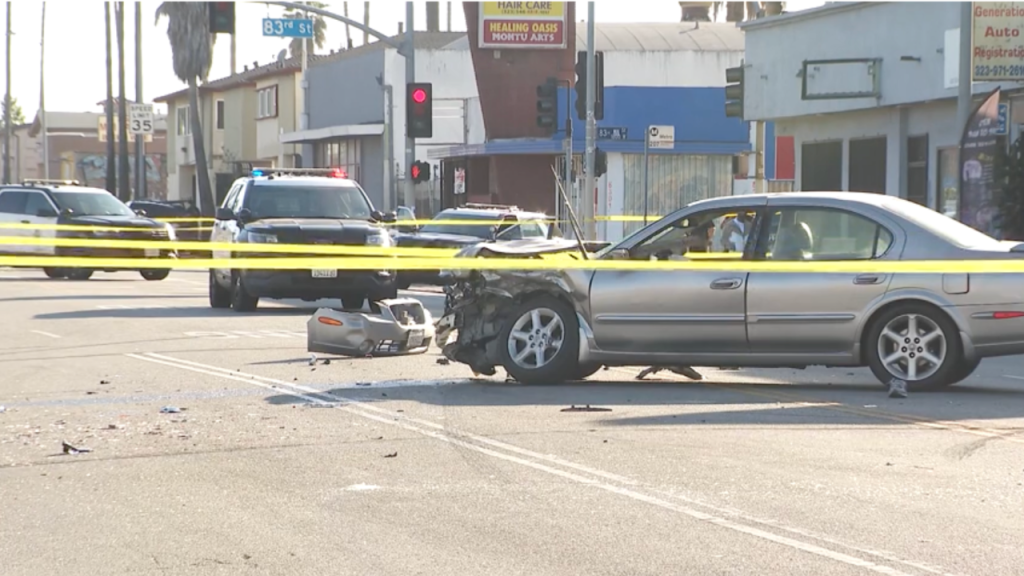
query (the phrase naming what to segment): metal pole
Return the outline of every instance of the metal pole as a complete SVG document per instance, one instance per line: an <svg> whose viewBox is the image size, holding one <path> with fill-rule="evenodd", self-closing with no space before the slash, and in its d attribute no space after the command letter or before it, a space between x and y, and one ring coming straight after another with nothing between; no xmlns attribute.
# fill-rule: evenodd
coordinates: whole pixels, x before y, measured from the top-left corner
<svg viewBox="0 0 1024 576"><path fill-rule="evenodd" d="M648 189L649 147L649 129L648 134L645 135L643 159L644 168L642 181L643 201L643 223L645 227L648 222Z"/></svg>
<svg viewBox="0 0 1024 576"><path fill-rule="evenodd" d="M563 199L568 202L571 198L570 189L572 182L573 146L572 137L573 133L572 126L572 104L571 85L567 80L566 100L565 137L565 153L563 183L563 187L566 197ZM563 202L560 201L555 203L560 207ZM567 206L563 208L568 211L570 207ZM559 200L564 200L559 196Z"/></svg>
<svg viewBox="0 0 1024 576"><path fill-rule="evenodd" d="M309 127L309 115L308 106L309 102L308 95L308 64L310 47L308 38L302 38L301 82L302 94L302 114L300 120L300 130L307 130ZM306 13L304 17L308 18L310 14Z"/></svg>
<svg viewBox="0 0 1024 576"><path fill-rule="evenodd" d="M386 133L385 156L387 186L385 190L384 211L390 211L397 207L398 203L397 196L397 191L395 186L394 137L394 124L395 122L393 88L389 83L384 86L386 101L386 112L387 120Z"/></svg>
<svg viewBox="0 0 1024 576"><path fill-rule="evenodd" d="M972 2L961 2L960 28L959 65L959 75L957 109L957 135L961 133L966 125L971 112L972 90L971 44L972 34Z"/></svg>
<svg viewBox="0 0 1024 576"><path fill-rule="evenodd" d="M595 2L591 0L588 4L587 43L587 55L586 59L587 79L585 145L585 192L583 202L583 212L585 235L588 240L596 240L596 230L595 219L596 211L594 195L594 165L596 130L596 121L594 111L596 95L595 60Z"/></svg>
<svg viewBox="0 0 1024 576"><path fill-rule="evenodd" d="M129 159L129 137L127 113L128 108L125 72L125 13L124 1L120 1L115 4L115 17L118 52L118 98L117 102L118 114L118 196L122 201L127 202L133 198Z"/></svg>
<svg viewBox="0 0 1024 576"><path fill-rule="evenodd" d="M10 146L12 133L12 115L11 110L12 106L11 93L11 38L12 34L11 17L12 3L8 1L6 7L6 91L4 103L4 150L3 181L6 185L11 183L11 170L10 168L11 156Z"/></svg>
<svg viewBox="0 0 1024 576"><path fill-rule="evenodd" d="M235 75L237 72L237 47L236 34L230 34L230 65L231 75Z"/></svg>
<svg viewBox="0 0 1024 576"><path fill-rule="evenodd" d="M135 100L140 104L144 103L143 90L142 45L142 20L141 3L135 3ZM146 174L147 170L146 157L145 134L138 134L136 138L135 146L136 182L136 198L143 199L147 197L146 187L147 183Z"/></svg>
<svg viewBox="0 0 1024 576"><path fill-rule="evenodd" d="M40 107L39 114L41 129L41 138L43 162L43 172L42 177L48 180L50 172L49 151L45 102L45 29L46 3L43 1L41 13L40 67ZM19 145L19 157L21 149ZM19 173L20 171L20 161L19 163Z"/></svg>
<svg viewBox="0 0 1024 576"><path fill-rule="evenodd" d="M111 12L111 2L105 2L105 27L106 49L106 99L105 103L106 133L106 189L112 194L117 195L117 183L115 139L114 124L113 81L112 72L113 68L112 59L112 33L110 16Z"/></svg>
<svg viewBox="0 0 1024 576"><path fill-rule="evenodd" d="M406 17L405 60L406 92L408 89L408 85L415 82L415 59L414 36L414 5L411 1L406 3ZM405 201L415 208L415 189L411 174L411 168L415 160L415 140L408 136L410 127L407 122L406 128L405 151Z"/></svg>

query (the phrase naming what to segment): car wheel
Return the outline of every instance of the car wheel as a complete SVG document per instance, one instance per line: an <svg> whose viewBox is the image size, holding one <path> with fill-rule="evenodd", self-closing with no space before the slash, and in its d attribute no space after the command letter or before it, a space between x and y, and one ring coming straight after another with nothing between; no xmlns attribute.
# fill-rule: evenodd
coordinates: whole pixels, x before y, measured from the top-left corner
<svg viewBox="0 0 1024 576"><path fill-rule="evenodd" d="M408 290L411 286L411 282L407 280L401 280L401 279L396 282L397 289L404 290Z"/></svg>
<svg viewBox="0 0 1024 576"><path fill-rule="evenodd" d="M245 288L242 280L238 275L234 275L233 278L231 296L231 306L234 311L239 312L251 312L257 309L259 298L249 294Z"/></svg>
<svg viewBox="0 0 1024 576"><path fill-rule="evenodd" d="M575 374L574 380L584 380L598 372L602 368L601 364L588 363L579 365L576 373Z"/></svg>
<svg viewBox="0 0 1024 576"><path fill-rule="evenodd" d="M363 308L366 298L363 296L343 296L339 299L341 300L343 309L349 311L357 311Z"/></svg>
<svg viewBox="0 0 1024 576"><path fill-rule="evenodd" d="M146 270L140 271L140 275L147 281L160 281L166 279L170 273L170 269L153 269L151 270Z"/></svg>
<svg viewBox="0 0 1024 576"><path fill-rule="evenodd" d="M232 295L231 291L220 286L215 279L214 273L211 269L209 272L209 301L211 308L220 309L226 309L231 307L232 303Z"/></svg>
<svg viewBox="0 0 1024 576"><path fill-rule="evenodd" d="M929 305L914 303L896 306L877 317L873 323L867 341L867 359L873 374L886 386L895 378L904 381L909 391L925 391L943 388L955 383L963 362L962 348L957 327L944 313Z"/></svg>
<svg viewBox="0 0 1024 576"><path fill-rule="evenodd" d="M970 377L980 364L982 359L978 358L972 361L962 360L956 367L954 371L949 385L956 384Z"/></svg>
<svg viewBox="0 0 1024 576"><path fill-rule="evenodd" d="M67 270L66 277L70 280L83 281L87 280L91 278L93 274L92 270L80 268L74 268Z"/></svg>
<svg viewBox="0 0 1024 576"><path fill-rule="evenodd" d="M540 295L515 306L507 317L499 336L499 354L503 367L516 381L526 384L555 384L576 379L583 371L578 363L579 333L577 317L571 306L551 295Z"/></svg>
<svg viewBox="0 0 1024 576"><path fill-rule="evenodd" d="M58 268L44 268L43 270L45 274L48 278L55 279L63 279L66 275L66 271L62 269Z"/></svg>

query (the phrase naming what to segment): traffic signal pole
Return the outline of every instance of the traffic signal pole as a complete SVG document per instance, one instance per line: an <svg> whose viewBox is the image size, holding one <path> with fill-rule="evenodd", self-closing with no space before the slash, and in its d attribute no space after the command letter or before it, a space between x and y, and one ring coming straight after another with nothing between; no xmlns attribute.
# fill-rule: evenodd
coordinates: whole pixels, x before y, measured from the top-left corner
<svg viewBox="0 0 1024 576"><path fill-rule="evenodd" d="M585 236L589 240L596 240L596 224L595 220L596 212L594 188L595 184L595 156L596 134L595 103L596 94L595 47L595 2L591 0L588 4L586 69L587 69L586 90L585 165L585 191L582 199Z"/></svg>
<svg viewBox="0 0 1024 576"><path fill-rule="evenodd" d="M415 82L414 20L414 3L409 0L406 4L406 16L405 61L405 74L407 87ZM405 202L415 207L415 184L411 174L412 166L415 160L415 139L409 136L410 132L410 127L407 122L405 144L405 166L406 176L404 184L405 194Z"/></svg>

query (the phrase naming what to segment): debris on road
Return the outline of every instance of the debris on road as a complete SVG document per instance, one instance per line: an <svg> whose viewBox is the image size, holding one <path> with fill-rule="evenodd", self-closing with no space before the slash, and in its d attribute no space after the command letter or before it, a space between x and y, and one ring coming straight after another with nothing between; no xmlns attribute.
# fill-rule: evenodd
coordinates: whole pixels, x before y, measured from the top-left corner
<svg viewBox="0 0 1024 576"><path fill-rule="evenodd" d="M358 382L357 381L356 386L370 386L373 384L370 382Z"/></svg>
<svg viewBox="0 0 1024 576"><path fill-rule="evenodd" d="M78 448L69 444L65 441L62 441L62 446L63 454L77 455L78 454L91 452L91 450L86 448Z"/></svg>
<svg viewBox="0 0 1024 576"><path fill-rule="evenodd" d="M653 367L653 366L643 370L636 376L635 380L642 380L646 377L666 369L673 373L686 377L692 380L700 381L703 380L703 376L691 367L686 366L668 367Z"/></svg>
<svg viewBox="0 0 1024 576"><path fill-rule="evenodd" d="M91 391L86 391L86 395L94 395L98 393L95 391L89 390Z"/></svg>
<svg viewBox="0 0 1024 576"><path fill-rule="evenodd" d="M0 406L0 413L2 413L6 412L6 407L1 405Z"/></svg>
<svg viewBox="0 0 1024 576"><path fill-rule="evenodd" d="M569 406L571 407L561 409L561 412L608 412L613 410L611 408L597 407L593 407L588 404L582 407L574 405Z"/></svg>
<svg viewBox="0 0 1024 576"><path fill-rule="evenodd" d="M309 364L310 366L314 366L316 364L317 358L316 354L310 354Z"/></svg>
<svg viewBox="0 0 1024 576"><path fill-rule="evenodd" d="M906 382L897 378L893 378L890 382L888 396L890 398L907 398L908 396Z"/></svg>
<svg viewBox="0 0 1024 576"><path fill-rule="evenodd" d="M388 454L384 455L384 458L393 458L397 457L398 453L399 452L395 452Z"/></svg>
<svg viewBox="0 0 1024 576"><path fill-rule="evenodd" d="M160 409L160 413L167 414L176 414L181 412L180 408L173 406L165 406Z"/></svg>
<svg viewBox="0 0 1024 576"><path fill-rule="evenodd" d="M441 365L449 365L451 361L447 358L441 357L436 359L436 364Z"/></svg>
<svg viewBox="0 0 1024 576"><path fill-rule="evenodd" d="M329 365L331 364L331 360L328 358L329 359L324 359L323 364L325 365Z"/></svg>
<svg viewBox="0 0 1024 576"><path fill-rule="evenodd" d="M109 380L100 380L99 383L101 385L107 385L111 383Z"/></svg>
<svg viewBox="0 0 1024 576"><path fill-rule="evenodd" d="M411 298L398 298L378 301L379 313L350 312L328 308L319 308L307 322L307 351L357 357L389 356L426 353L435 337L435 330L431 315L419 300ZM315 364L315 354L311 354L311 365Z"/></svg>

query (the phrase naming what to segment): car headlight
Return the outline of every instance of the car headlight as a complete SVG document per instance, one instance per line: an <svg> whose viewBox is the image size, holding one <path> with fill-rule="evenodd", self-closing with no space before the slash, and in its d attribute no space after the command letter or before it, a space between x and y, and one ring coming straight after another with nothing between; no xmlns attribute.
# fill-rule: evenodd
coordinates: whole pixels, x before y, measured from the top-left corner
<svg viewBox="0 0 1024 576"><path fill-rule="evenodd" d="M366 241L366 245L371 246L388 247L392 246L392 239L390 235L385 233L380 234L372 234L367 236Z"/></svg>
<svg viewBox="0 0 1024 576"><path fill-rule="evenodd" d="M174 242L172 241L177 241L176 232L171 224L167 223L165 227L167 234L168 240Z"/></svg>
<svg viewBox="0 0 1024 576"><path fill-rule="evenodd" d="M259 233L249 233L248 238L249 242L254 243L278 243L278 237L272 234Z"/></svg>

